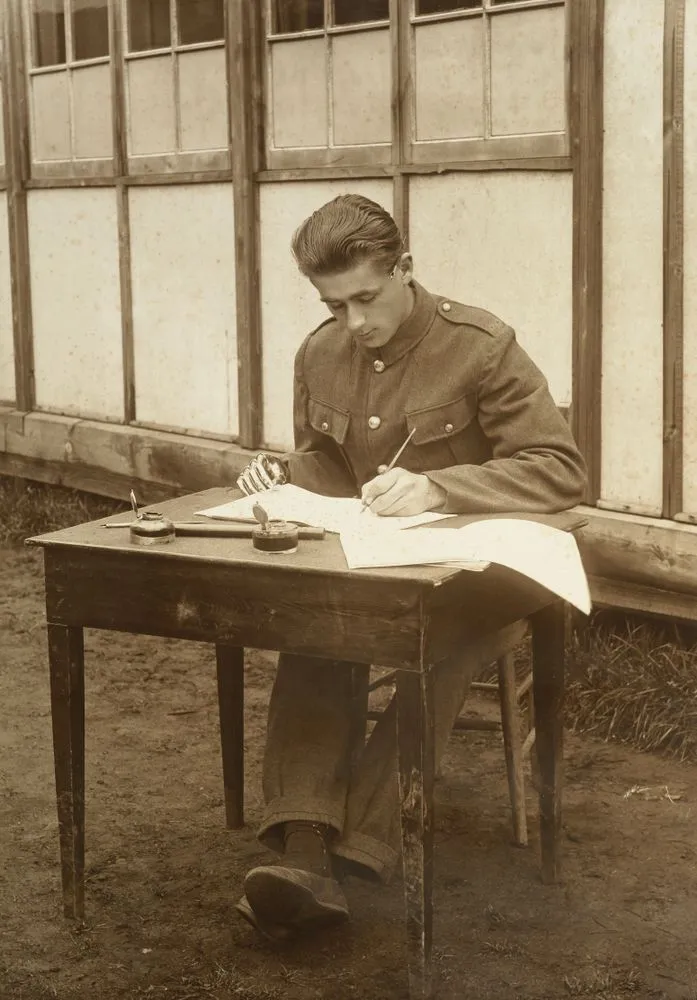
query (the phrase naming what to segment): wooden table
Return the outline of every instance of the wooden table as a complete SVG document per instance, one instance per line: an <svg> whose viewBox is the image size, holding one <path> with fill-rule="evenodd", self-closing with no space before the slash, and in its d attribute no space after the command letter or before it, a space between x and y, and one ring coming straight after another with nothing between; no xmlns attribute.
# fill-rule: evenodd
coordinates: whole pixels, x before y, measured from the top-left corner
<svg viewBox="0 0 697 1000"><path fill-rule="evenodd" d="M100 520L27 540L44 548L51 701L64 912L70 918L84 917L84 627L215 642L227 823L234 828L243 825L243 647L278 650L396 667L399 767L410 996L425 999L431 992L434 742L432 665L456 648L525 617L532 627L536 742L540 775L540 824L543 881L554 881L558 872L561 813L562 727L564 632L563 604L546 590L519 575L496 566L478 574L446 567L415 567L349 572L337 535L327 535L323 541L303 541L293 556L256 553L249 539L179 538L169 545L142 547L130 544L128 530L106 529ZM232 499L236 492L220 488L157 504L172 520L189 520L195 511ZM537 518L567 531L585 523L575 513ZM458 525L477 518L457 518Z"/></svg>

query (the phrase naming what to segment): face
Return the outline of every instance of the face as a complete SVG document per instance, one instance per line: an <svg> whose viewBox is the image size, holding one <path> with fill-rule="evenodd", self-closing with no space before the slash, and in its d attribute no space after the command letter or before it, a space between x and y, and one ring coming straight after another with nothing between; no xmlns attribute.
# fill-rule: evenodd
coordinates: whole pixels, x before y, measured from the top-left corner
<svg viewBox="0 0 697 1000"><path fill-rule="evenodd" d="M394 270L390 271L373 261L364 262L346 271L331 275L311 276L310 280L333 315L361 345L372 348L381 348L390 341L409 314L413 305L413 293L410 287L413 269L410 254L403 254L395 264Z"/></svg>

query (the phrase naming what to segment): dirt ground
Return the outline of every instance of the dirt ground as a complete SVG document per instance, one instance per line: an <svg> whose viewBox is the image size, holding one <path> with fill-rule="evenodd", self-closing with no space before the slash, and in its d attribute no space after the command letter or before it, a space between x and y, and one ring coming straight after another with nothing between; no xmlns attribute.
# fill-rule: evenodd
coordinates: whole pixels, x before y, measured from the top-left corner
<svg viewBox="0 0 697 1000"><path fill-rule="evenodd" d="M233 911L245 871L268 856L255 840L253 827L260 813L259 767L273 657L249 653L246 689L247 827L233 832L224 827L213 650L204 645L87 631L87 922L82 928L62 919L43 608L42 558L35 550L0 549L0 996L5 1000L51 998L285 999L377 1000L406 997L401 884L378 888L350 879L345 886L353 914L351 924L313 940L274 949L259 940ZM697 768L576 736L567 737L563 882L550 888L540 883L534 790L527 788L532 843L526 851L513 847L502 744L496 733L454 734L436 791L435 947L440 999L549 1000L575 996L609 1000L627 997L696 1000L697 990ZM496 704L479 697L469 708L483 715L496 715Z"/></svg>

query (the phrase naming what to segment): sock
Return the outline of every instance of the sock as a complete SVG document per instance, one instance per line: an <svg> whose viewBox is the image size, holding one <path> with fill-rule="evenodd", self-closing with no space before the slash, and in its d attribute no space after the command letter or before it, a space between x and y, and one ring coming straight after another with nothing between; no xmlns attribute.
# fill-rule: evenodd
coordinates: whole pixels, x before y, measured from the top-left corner
<svg viewBox="0 0 697 1000"><path fill-rule="evenodd" d="M331 828L321 824L304 821L293 821L285 823L284 830L284 856L289 865L319 874L326 877L331 875L331 863L327 843Z"/></svg>

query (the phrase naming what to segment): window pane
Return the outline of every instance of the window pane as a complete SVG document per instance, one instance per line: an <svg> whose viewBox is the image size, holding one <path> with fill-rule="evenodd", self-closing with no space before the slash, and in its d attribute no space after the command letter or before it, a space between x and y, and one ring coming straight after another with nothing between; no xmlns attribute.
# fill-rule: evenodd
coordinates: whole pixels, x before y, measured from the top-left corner
<svg viewBox="0 0 697 1000"><path fill-rule="evenodd" d="M34 65L40 67L66 63L65 26L63 0L32 0L33 43Z"/></svg>
<svg viewBox="0 0 697 1000"><path fill-rule="evenodd" d="M177 6L179 37L180 44L192 44L220 40L224 39L224 9L223 0L178 0Z"/></svg>
<svg viewBox="0 0 697 1000"><path fill-rule="evenodd" d="M313 29L320 29L324 27L324 0L275 0L273 7L274 16L273 23L273 33L290 33Z"/></svg>
<svg viewBox="0 0 697 1000"><path fill-rule="evenodd" d="M482 0L458 0L458 2L453 2L453 0L417 0L416 7L416 11L417 15L426 15L459 10L476 9L482 7Z"/></svg>
<svg viewBox="0 0 697 1000"><path fill-rule="evenodd" d="M389 0L334 0L334 24L341 25L389 19Z"/></svg>
<svg viewBox="0 0 697 1000"><path fill-rule="evenodd" d="M72 0L72 32L74 59L79 60L92 59L109 55L109 36L107 0Z"/></svg>
<svg viewBox="0 0 697 1000"><path fill-rule="evenodd" d="M140 51L170 47L171 42L170 25L170 9L169 0L128 0L128 15L129 45L130 51Z"/></svg>

